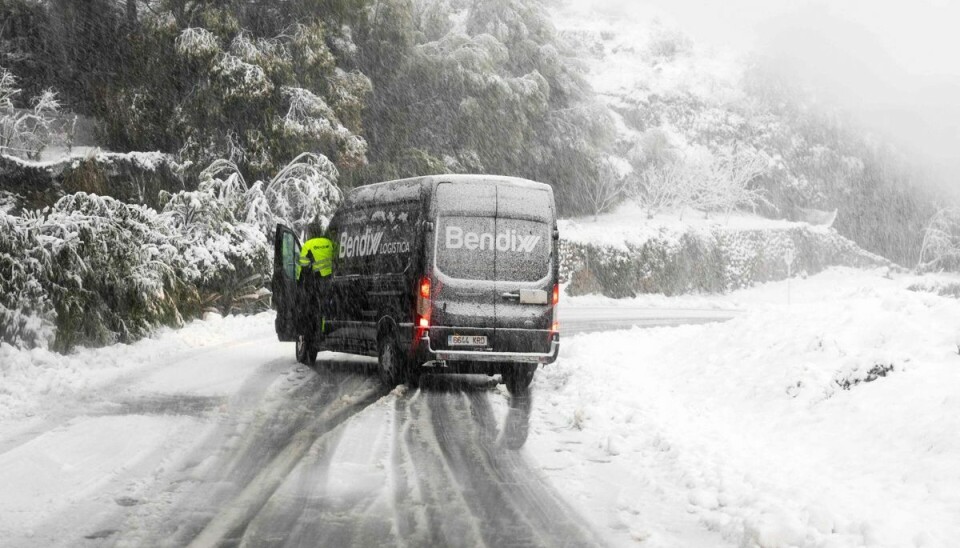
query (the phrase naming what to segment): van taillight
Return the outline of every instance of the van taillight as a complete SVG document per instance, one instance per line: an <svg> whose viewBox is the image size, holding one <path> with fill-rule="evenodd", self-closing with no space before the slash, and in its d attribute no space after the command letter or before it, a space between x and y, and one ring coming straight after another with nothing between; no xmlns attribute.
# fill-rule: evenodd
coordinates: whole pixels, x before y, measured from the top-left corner
<svg viewBox="0 0 960 548"><path fill-rule="evenodd" d="M551 327L551 338L554 334L559 333L560 327L560 322L559 322L557 306L559 302L560 290L559 284L555 284L552 291L553 321Z"/></svg>
<svg viewBox="0 0 960 548"><path fill-rule="evenodd" d="M423 277L420 283L420 297L424 299L430 299L431 286L430 279L426 277Z"/></svg>
<svg viewBox="0 0 960 548"><path fill-rule="evenodd" d="M431 304L430 300L431 294L431 283L430 278L425 276L420 280L419 287L419 294L417 300L417 325L421 330L429 328L430 324L430 320Z"/></svg>

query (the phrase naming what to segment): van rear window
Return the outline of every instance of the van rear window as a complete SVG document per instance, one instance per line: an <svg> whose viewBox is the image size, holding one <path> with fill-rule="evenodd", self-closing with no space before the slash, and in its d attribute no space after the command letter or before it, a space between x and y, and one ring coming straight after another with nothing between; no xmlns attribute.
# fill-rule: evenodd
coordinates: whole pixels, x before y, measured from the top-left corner
<svg viewBox="0 0 960 548"><path fill-rule="evenodd" d="M530 282L540 280L550 273L550 251L552 246L551 231L545 222L504 218L497 218L497 238L496 279L500 281L509 281Z"/></svg>
<svg viewBox="0 0 960 548"><path fill-rule="evenodd" d="M535 221L486 217L458 216L448 216L439 218L437 230L436 255L436 267L446 275L456 278L493 281L537 281L549 274L551 242L549 228L546 223Z"/></svg>
<svg viewBox="0 0 960 548"><path fill-rule="evenodd" d="M495 217L450 216L440 218L436 232L437 236L436 249L436 266L442 273L455 278L473 280L495 280L495 247L488 238L492 238L495 231Z"/></svg>

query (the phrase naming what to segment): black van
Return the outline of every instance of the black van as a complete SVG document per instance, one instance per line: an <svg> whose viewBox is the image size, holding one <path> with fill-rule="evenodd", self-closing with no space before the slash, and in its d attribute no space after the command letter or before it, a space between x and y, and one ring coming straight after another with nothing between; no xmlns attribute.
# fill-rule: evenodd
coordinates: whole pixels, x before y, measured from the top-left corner
<svg viewBox="0 0 960 548"><path fill-rule="evenodd" d="M442 175L387 182L353 189L330 221L329 236L336 244L333 274L327 279L321 326L297 326L295 310L298 292L295 271L301 243L290 229L279 224L276 234L273 286L277 333L280 341L297 341L299 360L311 364L320 349L379 357L380 380L391 386L403 381L415 382L428 367L444 373L499 373L512 394L527 390L537 365L555 362L559 346L558 319L558 237L554 197L550 186L521 179L481 175Z"/></svg>

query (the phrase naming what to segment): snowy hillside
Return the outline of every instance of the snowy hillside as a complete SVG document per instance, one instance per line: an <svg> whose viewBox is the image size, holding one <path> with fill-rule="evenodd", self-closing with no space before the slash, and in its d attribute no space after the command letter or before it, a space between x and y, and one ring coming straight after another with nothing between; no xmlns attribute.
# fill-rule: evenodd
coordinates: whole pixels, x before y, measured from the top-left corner
<svg viewBox="0 0 960 548"><path fill-rule="evenodd" d="M683 27L651 6L602 1L564 0L552 14L556 27L578 53L587 79L610 110L618 132L610 161L623 178L639 180L640 192L627 191L627 199L670 209L712 202L709 194L731 180L741 179L741 186L754 192L732 201L736 209L758 211L765 217L803 221L809 210L836 211L836 231L868 250L905 265L915 264L925 224L934 213L936 197L929 189L929 173L920 161L894 146L888 138L860 127L847 113L796 82L761 51L741 52L698 44ZM694 187L718 173L722 174L705 190L684 188L691 180Z"/></svg>
<svg viewBox="0 0 960 548"><path fill-rule="evenodd" d="M701 47L683 32L682 28L666 19L653 8L632 5L629 9L612 2L593 2L582 0L565 0L554 13L554 21L558 29L581 46L591 85L611 104L620 108L648 103L651 96L665 97L691 95L709 105L724 105L743 99L742 81L745 62L741 54L728 50Z"/></svg>

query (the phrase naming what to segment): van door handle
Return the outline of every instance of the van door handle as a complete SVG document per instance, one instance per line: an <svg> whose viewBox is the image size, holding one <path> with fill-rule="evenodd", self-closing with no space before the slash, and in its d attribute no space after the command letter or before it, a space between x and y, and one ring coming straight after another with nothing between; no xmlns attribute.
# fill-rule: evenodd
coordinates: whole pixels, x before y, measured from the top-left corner
<svg viewBox="0 0 960 548"><path fill-rule="evenodd" d="M520 299L520 294L518 293L511 293L507 292L509 293L504 293L501 295L504 300L512 300L519 301Z"/></svg>

